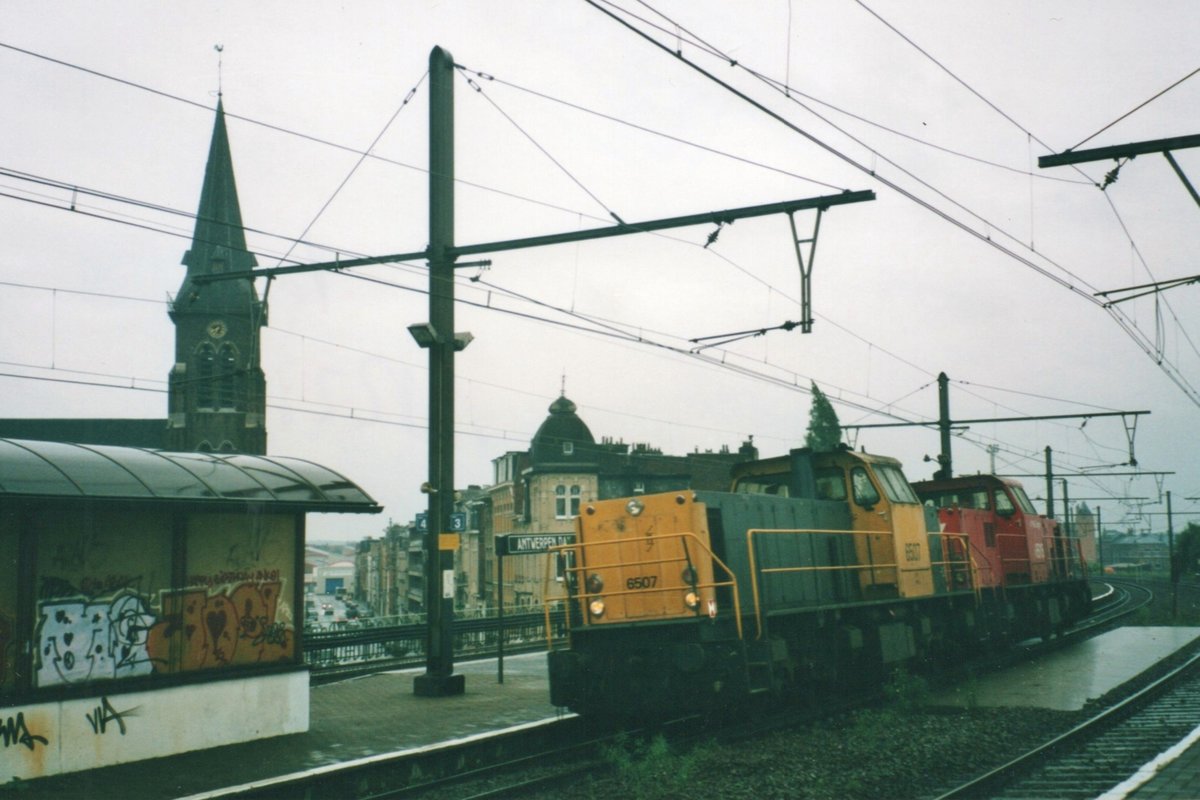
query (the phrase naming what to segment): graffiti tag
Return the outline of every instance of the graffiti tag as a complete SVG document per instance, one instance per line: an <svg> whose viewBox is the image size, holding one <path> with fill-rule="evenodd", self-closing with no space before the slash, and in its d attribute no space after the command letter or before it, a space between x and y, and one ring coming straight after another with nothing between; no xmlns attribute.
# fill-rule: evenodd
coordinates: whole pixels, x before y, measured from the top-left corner
<svg viewBox="0 0 1200 800"><path fill-rule="evenodd" d="M44 746L48 744L47 738L30 732L26 724L23 712L19 712L15 717L10 717L0 725L0 735L4 748L16 744L24 745L30 750L34 750L35 744L39 743Z"/></svg>
<svg viewBox="0 0 1200 800"><path fill-rule="evenodd" d="M85 714L95 734L99 735L105 733L109 723L116 722L122 736L126 734L126 726L123 717L130 714L133 708L120 713L113 707L107 697L101 697L101 705L96 706L94 712Z"/></svg>

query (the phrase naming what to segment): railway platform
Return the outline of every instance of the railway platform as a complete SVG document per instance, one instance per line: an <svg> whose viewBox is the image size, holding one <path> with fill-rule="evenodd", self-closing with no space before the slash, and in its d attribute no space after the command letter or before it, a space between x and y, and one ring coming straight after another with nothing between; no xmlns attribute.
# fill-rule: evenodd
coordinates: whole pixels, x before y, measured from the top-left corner
<svg viewBox="0 0 1200 800"><path fill-rule="evenodd" d="M1127 780L1097 798L1097 800L1195 800L1200 797L1200 726L1175 745L1145 764Z"/></svg>
<svg viewBox="0 0 1200 800"><path fill-rule="evenodd" d="M417 697L413 692L413 679L422 669L386 672L310 688L310 727L309 732L260 740L25 782L16 794L26 800L72 797L82 800L165 800L179 798L216 800L233 790L272 783L290 775L342 768L392 754L494 733L508 728L548 724L558 718L558 710L550 704L545 652L505 657L503 683L498 683L496 659L456 664L455 671L467 677L464 695L438 698Z"/></svg>
<svg viewBox="0 0 1200 800"><path fill-rule="evenodd" d="M993 674L982 676L968 686L960 686L933 694L931 704L962 707L1029 707L1071 711L1083 709L1089 700L1098 699L1161 660L1196 643L1200 636L1200 628L1184 627L1122 627L1082 642L1069 645L1031 661ZM1200 800L1200 791L1190 797Z"/></svg>

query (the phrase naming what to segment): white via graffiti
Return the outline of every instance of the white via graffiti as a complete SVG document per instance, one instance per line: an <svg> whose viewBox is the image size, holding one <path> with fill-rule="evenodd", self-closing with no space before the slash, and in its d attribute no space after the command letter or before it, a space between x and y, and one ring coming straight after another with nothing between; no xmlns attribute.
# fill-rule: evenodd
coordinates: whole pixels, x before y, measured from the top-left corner
<svg viewBox="0 0 1200 800"><path fill-rule="evenodd" d="M149 674L153 669L147 650L147 633L156 620L140 597L129 593L122 593L107 601L83 600L48 600L41 603L37 638L39 655L36 682L39 687L93 680L120 678Z"/></svg>

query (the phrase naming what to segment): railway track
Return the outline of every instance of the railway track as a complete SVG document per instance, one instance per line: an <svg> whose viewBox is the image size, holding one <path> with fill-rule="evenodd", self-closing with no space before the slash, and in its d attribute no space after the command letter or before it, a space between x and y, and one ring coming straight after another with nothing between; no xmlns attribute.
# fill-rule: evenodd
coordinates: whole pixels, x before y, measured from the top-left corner
<svg viewBox="0 0 1200 800"><path fill-rule="evenodd" d="M511 796L570 784L582 775L612 768L602 754L614 744L615 730L601 728L571 715L544 729L509 734L491 743L486 736L471 742L427 748L419 753L382 754L362 764L346 764L266 786L245 787L246 791L218 795L222 797L332 798L356 797L380 800L395 798L486 798ZM1093 634L1146 603L1149 596L1134 584L1112 583L1095 618L1049 643L1026 649L1025 656L1083 635ZM743 725L737 731L701 726L693 719L675 727L708 738L744 738L763 734L763 726ZM798 723L803 715L782 714L767 727ZM686 735L669 732L668 737L678 745ZM626 731L626 735L637 736L639 731Z"/></svg>
<svg viewBox="0 0 1200 800"><path fill-rule="evenodd" d="M970 798L1095 798L1123 782L1143 765L1176 743L1200 724L1200 655L1193 655L1184 663L1137 692L1062 735L1037 747L996 769L939 795L937 800L966 800Z"/></svg>

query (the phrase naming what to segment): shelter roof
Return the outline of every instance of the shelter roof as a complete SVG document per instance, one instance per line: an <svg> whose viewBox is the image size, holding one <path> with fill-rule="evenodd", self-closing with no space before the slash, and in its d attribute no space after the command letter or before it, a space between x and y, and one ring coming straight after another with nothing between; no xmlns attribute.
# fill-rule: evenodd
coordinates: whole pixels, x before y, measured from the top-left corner
<svg viewBox="0 0 1200 800"><path fill-rule="evenodd" d="M313 462L288 457L192 452L169 452L139 448L0 438L0 499L115 500L166 501L232 506L267 505L279 510L324 511L377 513L382 509L366 492L343 475Z"/></svg>

